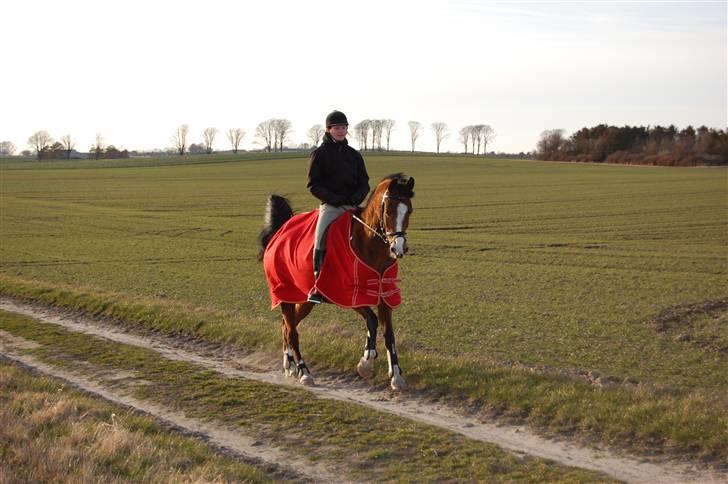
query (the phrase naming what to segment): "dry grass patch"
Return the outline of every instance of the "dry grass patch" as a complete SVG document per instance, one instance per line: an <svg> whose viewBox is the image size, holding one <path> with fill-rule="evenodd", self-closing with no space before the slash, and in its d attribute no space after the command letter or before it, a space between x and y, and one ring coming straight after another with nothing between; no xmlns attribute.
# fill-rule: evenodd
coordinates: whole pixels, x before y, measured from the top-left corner
<svg viewBox="0 0 728 484"><path fill-rule="evenodd" d="M270 481L266 474L250 466L214 453L200 442L163 430L151 419L139 416L101 401L86 397L51 379L35 377L16 367L0 363L0 483L29 482L105 482L109 483L140 482L263 482Z"/></svg>

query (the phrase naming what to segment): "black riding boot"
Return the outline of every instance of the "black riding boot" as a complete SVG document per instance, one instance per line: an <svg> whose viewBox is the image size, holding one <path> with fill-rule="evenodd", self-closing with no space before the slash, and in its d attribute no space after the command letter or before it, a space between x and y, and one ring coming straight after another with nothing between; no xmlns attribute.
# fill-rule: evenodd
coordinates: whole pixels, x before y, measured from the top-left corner
<svg viewBox="0 0 728 484"><path fill-rule="evenodd" d="M325 254L325 250L315 249L313 256L313 260L314 276L315 280L318 279L323 260ZM315 288L308 296L308 301L313 303L318 304L322 303L324 298Z"/></svg>

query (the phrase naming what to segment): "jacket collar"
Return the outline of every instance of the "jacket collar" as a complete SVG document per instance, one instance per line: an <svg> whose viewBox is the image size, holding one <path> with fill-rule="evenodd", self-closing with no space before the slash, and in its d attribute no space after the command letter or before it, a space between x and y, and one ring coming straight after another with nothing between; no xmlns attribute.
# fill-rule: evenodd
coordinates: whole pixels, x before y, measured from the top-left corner
<svg viewBox="0 0 728 484"><path fill-rule="evenodd" d="M337 146L344 145L348 145L348 140L345 138L343 141L339 142L335 141L328 132L325 132L323 138L323 144L328 145Z"/></svg>

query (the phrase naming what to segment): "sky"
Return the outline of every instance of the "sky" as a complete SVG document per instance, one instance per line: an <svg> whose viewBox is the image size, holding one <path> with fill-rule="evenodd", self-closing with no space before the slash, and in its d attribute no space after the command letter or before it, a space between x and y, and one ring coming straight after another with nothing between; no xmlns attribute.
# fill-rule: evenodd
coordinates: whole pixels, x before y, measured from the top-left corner
<svg viewBox="0 0 728 484"><path fill-rule="evenodd" d="M462 151L458 130L469 124L489 124L497 135L487 151L517 152L534 150L541 131L562 128L568 133L596 124L701 126L724 129L728 126L727 33L727 1L701 2L494 2L478 0L370 0L366 1L224 0L3 0L0 4L0 44L4 67L0 76L0 141L12 141L20 151L28 148L27 138L37 130L47 130L55 140L70 133L80 151L86 151L100 132L106 143L136 151L173 147L172 136L177 125L189 124L190 141L200 143L205 127L220 129L213 148L230 149L223 132L229 128L244 129L243 149L260 149L254 127L268 118L285 118L293 123L288 146L307 142L306 131L334 109L345 111L352 126L364 119L395 119L392 149L410 150L408 120L424 125L415 149L435 151L432 122L445 122L450 130L441 151Z"/></svg>

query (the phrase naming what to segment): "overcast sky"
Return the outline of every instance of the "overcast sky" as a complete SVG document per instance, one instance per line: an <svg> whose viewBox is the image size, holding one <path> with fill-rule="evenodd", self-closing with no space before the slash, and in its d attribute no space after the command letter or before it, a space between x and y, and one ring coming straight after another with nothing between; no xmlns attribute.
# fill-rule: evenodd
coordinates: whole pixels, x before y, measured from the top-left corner
<svg viewBox="0 0 728 484"><path fill-rule="evenodd" d="M543 129L563 128L569 132L595 124L706 126L727 128L727 2L490 2L479 0L389 0L345 1L95 0L3 0L0 4L0 43L4 68L0 77L0 141L13 141L20 151L27 148L27 137L44 128L56 139L71 133L81 151L87 150L98 131L110 145L131 149L169 148L176 125L189 124L192 142L201 142L204 127L245 129L244 149L256 148L254 133L257 123L272 117L288 118L294 124L290 145L305 142L307 128L322 121L331 109L343 110L352 125L366 118L394 118L393 148L409 149L408 120L420 121L425 128L416 148L434 151L433 121L447 122L450 134L442 150L461 150L457 130L468 124L490 124L497 134L489 150L512 152L533 150ZM222 132L214 148L230 148Z"/></svg>

